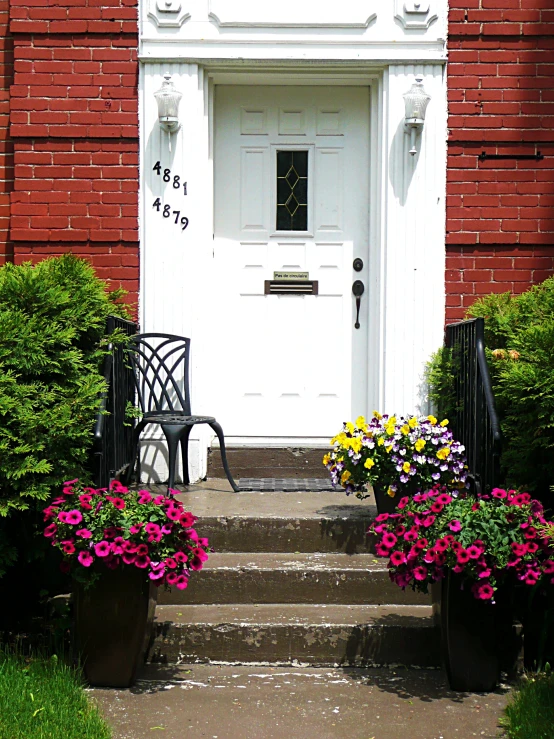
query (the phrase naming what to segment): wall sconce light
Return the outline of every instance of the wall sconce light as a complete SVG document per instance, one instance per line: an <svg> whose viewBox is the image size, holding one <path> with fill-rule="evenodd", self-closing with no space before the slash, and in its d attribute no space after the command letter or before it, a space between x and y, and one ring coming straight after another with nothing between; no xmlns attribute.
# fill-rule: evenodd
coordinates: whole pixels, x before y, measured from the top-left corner
<svg viewBox="0 0 554 739"><path fill-rule="evenodd" d="M417 75L413 84L409 91L403 95L405 106L405 130L410 133L410 149L409 153L413 156L417 153L416 144L416 134L423 129L425 119L426 109L431 97L424 89L423 84L423 76Z"/></svg>
<svg viewBox="0 0 554 739"><path fill-rule="evenodd" d="M178 116L178 111L179 105L182 95L173 85L171 74L165 74L162 86L154 95L158 108L158 119L161 127L170 134L178 131L180 127Z"/></svg>

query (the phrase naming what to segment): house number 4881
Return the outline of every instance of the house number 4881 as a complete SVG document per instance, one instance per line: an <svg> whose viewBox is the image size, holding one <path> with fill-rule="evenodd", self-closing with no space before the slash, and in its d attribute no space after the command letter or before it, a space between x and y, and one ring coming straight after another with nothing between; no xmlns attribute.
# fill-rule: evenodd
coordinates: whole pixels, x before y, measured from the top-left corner
<svg viewBox="0 0 554 739"><path fill-rule="evenodd" d="M183 190L183 193L186 197L187 193L187 181L181 182L181 176L174 174L172 179L170 168L162 168L160 161L157 161L153 168L153 172L154 170L158 176L162 177L163 182L167 183L172 182L172 188L179 191L182 186Z"/></svg>

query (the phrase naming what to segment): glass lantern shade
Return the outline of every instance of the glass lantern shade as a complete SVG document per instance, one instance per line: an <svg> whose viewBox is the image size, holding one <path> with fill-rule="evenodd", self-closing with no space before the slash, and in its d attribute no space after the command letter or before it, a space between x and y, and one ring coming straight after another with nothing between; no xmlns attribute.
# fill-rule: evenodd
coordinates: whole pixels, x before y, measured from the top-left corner
<svg viewBox="0 0 554 739"><path fill-rule="evenodd" d="M407 124L422 126L425 120L426 109L431 97L424 89L421 76L417 76L415 81L409 91L403 95L405 106L405 119Z"/></svg>
<svg viewBox="0 0 554 739"><path fill-rule="evenodd" d="M183 95L174 87L170 74L165 74L161 89L154 93L158 108L158 118L161 125L169 131L175 131L179 128L178 113L179 103Z"/></svg>

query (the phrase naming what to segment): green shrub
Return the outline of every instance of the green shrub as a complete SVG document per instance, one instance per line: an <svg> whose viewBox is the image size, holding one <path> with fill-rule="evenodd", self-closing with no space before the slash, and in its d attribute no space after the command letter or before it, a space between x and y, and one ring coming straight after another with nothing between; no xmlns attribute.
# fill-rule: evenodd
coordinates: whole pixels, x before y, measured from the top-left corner
<svg viewBox="0 0 554 739"><path fill-rule="evenodd" d="M28 510L31 521L38 504L47 499L65 480L77 477L88 479L87 463L92 441L92 429L98 405L97 396L105 387L99 371L104 349L102 342L108 314L126 315L124 307L117 303L123 291L109 292L87 261L68 255L43 261L34 266L28 263L18 266L7 264L0 269L0 526L4 518L3 550L0 554L0 576L15 555L15 551L6 540L14 513Z"/></svg>
<svg viewBox="0 0 554 739"><path fill-rule="evenodd" d="M485 339L493 388L503 436L503 452L501 462L507 486L526 489L547 503L551 497L548 491L554 480L553 463L554 455L554 278L550 278L520 295L502 294L484 296L468 310L468 317L483 317L485 321ZM428 368L428 379L431 386L430 396L438 403L440 412L444 412L451 367L448 350L443 349L433 357Z"/></svg>

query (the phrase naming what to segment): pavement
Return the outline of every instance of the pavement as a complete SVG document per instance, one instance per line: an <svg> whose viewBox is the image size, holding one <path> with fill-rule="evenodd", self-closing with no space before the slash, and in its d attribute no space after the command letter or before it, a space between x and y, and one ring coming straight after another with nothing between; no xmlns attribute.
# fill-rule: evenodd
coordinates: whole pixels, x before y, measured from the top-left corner
<svg viewBox="0 0 554 739"><path fill-rule="evenodd" d="M509 687L504 685L491 694L464 694L450 691L441 670L420 670L397 668L329 668L211 665L195 664L169 667L146 666L134 687L128 690L94 689L89 691L113 728L113 739L182 739L190 736L214 739L468 739L474 737L494 738L500 735L498 720L508 699Z"/></svg>

